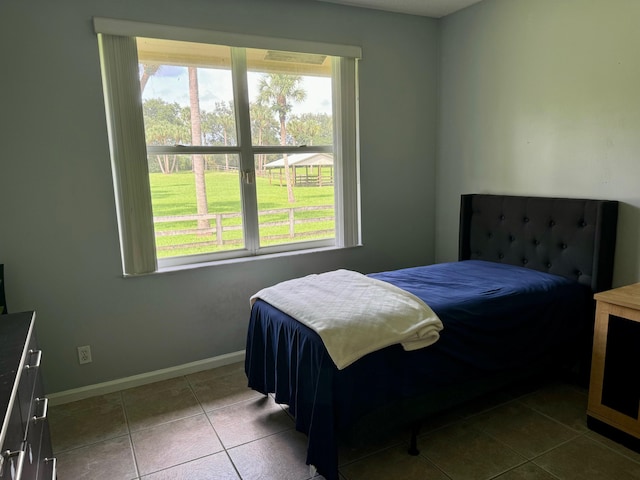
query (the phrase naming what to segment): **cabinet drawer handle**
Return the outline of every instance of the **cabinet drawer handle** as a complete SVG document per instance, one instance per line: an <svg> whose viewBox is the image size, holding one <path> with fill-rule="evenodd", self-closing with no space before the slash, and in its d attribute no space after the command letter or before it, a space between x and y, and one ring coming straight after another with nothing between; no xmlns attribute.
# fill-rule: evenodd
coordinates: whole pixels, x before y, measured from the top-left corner
<svg viewBox="0 0 640 480"><path fill-rule="evenodd" d="M57 476L57 460L54 456L53 458L45 458L44 461L46 463L51 462L52 464L52 471L51 480L56 480Z"/></svg>
<svg viewBox="0 0 640 480"><path fill-rule="evenodd" d="M1 456L2 463L0 463L0 475L5 476L5 468L10 468L10 464L9 460L13 457L18 457L15 464L16 466L14 472L13 480L20 480L22 475L22 471L24 460L25 455L25 451L21 450L17 451L8 451L2 452L2 458ZM8 476L5 478L9 478Z"/></svg>
<svg viewBox="0 0 640 480"><path fill-rule="evenodd" d="M25 369L35 368L39 368L41 364L42 354L42 350L34 350L32 349L28 351L29 355L37 355L35 363L33 365L27 364L25 367Z"/></svg>
<svg viewBox="0 0 640 480"><path fill-rule="evenodd" d="M44 398L37 398L34 400L38 403L42 402L43 403L42 414L39 416L33 416L31 420L35 423L39 421L44 420L47 418L48 406L49 401L46 397Z"/></svg>

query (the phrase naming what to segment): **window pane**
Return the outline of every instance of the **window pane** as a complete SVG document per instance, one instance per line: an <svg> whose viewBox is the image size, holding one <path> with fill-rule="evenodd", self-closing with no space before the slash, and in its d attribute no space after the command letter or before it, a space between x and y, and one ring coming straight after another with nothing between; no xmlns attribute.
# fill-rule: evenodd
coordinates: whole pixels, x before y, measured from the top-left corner
<svg viewBox="0 0 640 480"><path fill-rule="evenodd" d="M257 197L258 203L260 247L279 245L311 240L322 240L335 238L335 220L333 174L333 155L324 153L313 153L309 154L290 154L285 156L269 155L255 155ZM287 188L285 177L285 161L289 166L290 176L292 184L291 189Z"/></svg>
<svg viewBox="0 0 640 480"><path fill-rule="evenodd" d="M146 141L148 145L161 146L186 145L219 146L237 146L233 97L230 47L187 42L142 38L137 38L140 82L142 94Z"/></svg>
<svg viewBox="0 0 640 480"><path fill-rule="evenodd" d="M240 193L240 183L238 171L238 155L157 155L149 156L149 172L157 252L158 258L218 252L244 248Z"/></svg>
<svg viewBox="0 0 640 480"><path fill-rule="evenodd" d="M310 54L254 49L247 49L248 84L253 145L333 145L332 118L332 107L331 56Z"/></svg>

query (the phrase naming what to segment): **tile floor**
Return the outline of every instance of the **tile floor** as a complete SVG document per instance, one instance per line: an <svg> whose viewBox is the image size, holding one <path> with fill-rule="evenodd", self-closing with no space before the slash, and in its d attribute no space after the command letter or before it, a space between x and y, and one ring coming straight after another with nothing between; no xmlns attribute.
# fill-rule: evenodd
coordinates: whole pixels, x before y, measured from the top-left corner
<svg viewBox="0 0 640 480"><path fill-rule="evenodd" d="M52 439L58 463L58 480L211 480L305 480L311 477L305 462L306 437L295 431L290 415L270 398L247 389L242 363L50 408ZM370 444L357 448L342 448L340 452L340 474L342 480L413 479L444 480L554 480L599 480L640 479L640 455L587 429L585 418L587 391L571 385L556 383L528 392L503 392L471 403L433 418L423 426L419 440L420 456L407 455L408 431L373 439Z"/></svg>

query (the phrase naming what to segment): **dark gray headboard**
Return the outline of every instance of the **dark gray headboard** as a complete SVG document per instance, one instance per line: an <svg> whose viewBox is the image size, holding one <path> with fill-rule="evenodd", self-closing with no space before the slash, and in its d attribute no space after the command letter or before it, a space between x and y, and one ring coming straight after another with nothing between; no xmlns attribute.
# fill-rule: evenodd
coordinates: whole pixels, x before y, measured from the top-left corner
<svg viewBox="0 0 640 480"><path fill-rule="evenodd" d="M517 265L575 279L597 292L611 288L616 237L618 209L618 201L477 194L466 194L461 196L459 245L459 260L476 259Z"/></svg>

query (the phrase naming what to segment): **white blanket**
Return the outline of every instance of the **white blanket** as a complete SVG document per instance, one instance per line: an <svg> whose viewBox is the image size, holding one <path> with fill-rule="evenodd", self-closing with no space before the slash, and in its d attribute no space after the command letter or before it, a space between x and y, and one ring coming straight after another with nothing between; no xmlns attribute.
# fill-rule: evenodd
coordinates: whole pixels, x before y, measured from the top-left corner
<svg viewBox="0 0 640 480"><path fill-rule="evenodd" d="M259 298L286 313L317 332L338 369L343 369L366 354L393 344L401 344L405 350L414 350L428 346L437 341L444 325L428 305L414 295L389 283L368 277L359 273L347 270L336 271L289 280L261 290L250 298L251 305Z"/></svg>

